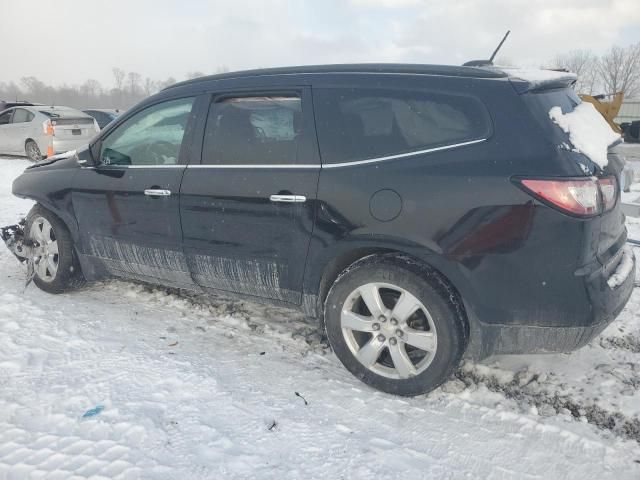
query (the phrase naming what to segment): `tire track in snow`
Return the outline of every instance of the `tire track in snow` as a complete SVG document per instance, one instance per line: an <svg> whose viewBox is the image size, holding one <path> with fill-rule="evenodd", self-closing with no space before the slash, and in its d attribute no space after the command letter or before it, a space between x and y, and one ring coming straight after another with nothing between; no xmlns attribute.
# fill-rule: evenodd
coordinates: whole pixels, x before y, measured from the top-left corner
<svg viewBox="0 0 640 480"><path fill-rule="evenodd" d="M593 403L587 403L570 395L549 392L546 388L539 389L530 387L538 384L539 374L534 374L526 383L517 375L509 382L501 381L497 376L481 374L472 367L467 366L458 370L455 375L457 379L463 382L467 388L473 385L483 385L490 391L501 394L506 398L530 406L534 406L541 415L546 416L557 415L568 412L574 420L580 421L584 420L602 430L610 431L614 435L633 440L640 443L640 418L627 416L619 412L611 412ZM636 460L640 463L640 459Z"/></svg>

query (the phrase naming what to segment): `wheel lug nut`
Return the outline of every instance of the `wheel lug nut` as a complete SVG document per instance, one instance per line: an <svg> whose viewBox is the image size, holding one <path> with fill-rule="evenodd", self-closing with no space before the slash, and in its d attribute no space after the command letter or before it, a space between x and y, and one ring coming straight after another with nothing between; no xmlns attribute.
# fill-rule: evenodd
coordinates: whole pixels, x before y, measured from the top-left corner
<svg viewBox="0 0 640 480"><path fill-rule="evenodd" d="M375 332L376 331L380 330L380 325L377 323L373 323L372 328Z"/></svg>
<svg viewBox="0 0 640 480"><path fill-rule="evenodd" d="M386 322L387 318L386 317L382 315L383 316L380 316L378 320L382 323Z"/></svg>
<svg viewBox="0 0 640 480"><path fill-rule="evenodd" d="M393 337L389 339L389 343L392 345L396 345L397 341L396 338Z"/></svg>
<svg viewBox="0 0 640 480"><path fill-rule="evenodd" d="M402 330L398 329L396 330L396 334L398 337L402 337L404 334Z"/></svg>
<svg viewBox="0 0 640 480"><path fill-rule="evenodd" d="M390 321L391 324L395 326L395 325L399 324L398 323L397 319L393 318Z"/></svg>
<svg viewBox="0 0 640 480"><path fill-rule="evenodd" d="M384 342L385 340L385 336L382 334L380 334L377 336L377 340L380 342Z"/></svg>

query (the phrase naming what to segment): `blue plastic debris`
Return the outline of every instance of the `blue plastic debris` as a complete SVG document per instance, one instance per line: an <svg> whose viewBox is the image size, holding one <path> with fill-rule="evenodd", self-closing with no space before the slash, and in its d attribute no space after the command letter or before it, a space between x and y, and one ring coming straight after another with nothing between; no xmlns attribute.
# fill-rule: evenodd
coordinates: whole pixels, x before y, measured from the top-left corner
<svg viewBox="0 0 640 480"><path fill-rule="evenodd" d="M82 418L87 418L95 416L99 414L104 410L104 406L103 405L100 405L88 410L83 414Z"/></svg>

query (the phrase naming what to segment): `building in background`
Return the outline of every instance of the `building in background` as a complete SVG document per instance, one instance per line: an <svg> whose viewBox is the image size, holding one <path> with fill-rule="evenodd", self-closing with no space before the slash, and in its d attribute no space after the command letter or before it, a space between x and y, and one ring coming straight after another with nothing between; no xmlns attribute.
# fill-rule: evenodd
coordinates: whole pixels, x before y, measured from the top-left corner
<svg viewBox="0 0 640 480"><path fill-rule="evenodd" d="M623 102L617 117L616 116L615 122L619 124L630 123L636 121L640 121L640 99L625 99Z"/></svg>

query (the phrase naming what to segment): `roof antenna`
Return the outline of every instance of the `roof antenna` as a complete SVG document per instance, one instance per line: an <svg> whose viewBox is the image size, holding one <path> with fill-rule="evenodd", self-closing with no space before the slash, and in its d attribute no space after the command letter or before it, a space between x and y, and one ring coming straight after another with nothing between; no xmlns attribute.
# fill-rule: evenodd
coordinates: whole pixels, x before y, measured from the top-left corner
<svg viewBox="0 0 640 480"><path fill-rule="evenodd" d="M489 60L489 63L492 64L495 57L509 35L511 30L507 30L507 31L497 47L494 51Z"/></svg>
<svg viewBox="0 0 640 480"><path fill-rule="evenodd" d="M506 40L510 33L510 30L507 31L489 59L487 60L475 60L469 61L463 64L463 66L472 66L479 67L484 66L493 65L493 61L498 52Z"/></svg>

